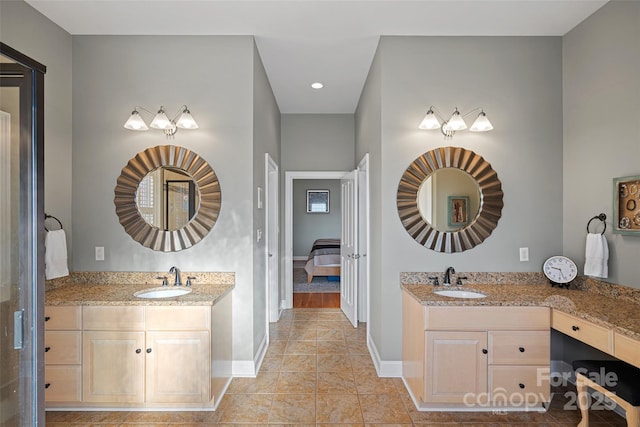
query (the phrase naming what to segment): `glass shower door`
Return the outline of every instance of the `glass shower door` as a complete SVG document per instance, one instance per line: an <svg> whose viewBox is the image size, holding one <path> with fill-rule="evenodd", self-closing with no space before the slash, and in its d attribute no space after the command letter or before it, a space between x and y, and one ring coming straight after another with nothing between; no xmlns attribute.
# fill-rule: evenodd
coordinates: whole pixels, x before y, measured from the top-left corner
<svg viewBox="0 0 640 427"><path fill-rule="evenodd" d="M42 128L41 106L43 81L32 68L19 63L9 56L0 53L0 427L44 426L44 406L42 381L43 349L43 328L42 324L44 292L43 288L42 247L43 232L39 231L43 217L42 194L43 146L40 132ZM4 54L7 47L0 45Z"/></svg>

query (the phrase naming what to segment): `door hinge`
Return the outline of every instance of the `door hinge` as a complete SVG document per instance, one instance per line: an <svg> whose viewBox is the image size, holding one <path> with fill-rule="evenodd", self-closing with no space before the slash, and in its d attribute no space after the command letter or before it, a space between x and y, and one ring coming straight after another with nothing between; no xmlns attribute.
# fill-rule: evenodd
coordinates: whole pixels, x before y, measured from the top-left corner
<svg viewBox="0 0 640 427"><path fill-rule="evenodd" d="M23 325L24 313L24 309L14 312L14 337L13 348L17 350L23 349L23 333L24 329Z"/></svg>

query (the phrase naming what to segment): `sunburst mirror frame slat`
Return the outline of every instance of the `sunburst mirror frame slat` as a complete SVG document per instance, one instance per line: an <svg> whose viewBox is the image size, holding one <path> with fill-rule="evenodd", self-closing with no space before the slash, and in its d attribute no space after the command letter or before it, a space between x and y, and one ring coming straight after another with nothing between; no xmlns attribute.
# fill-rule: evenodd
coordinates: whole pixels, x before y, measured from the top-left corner
<svg viewBox="0 0 640 427"><path fill-rule="evenodd" d="M500 181L497 174L483 157L470 150L458 147L439 147L425 153L414 160L404 173L398 186L397 197L397 208L402 225L413 239L421 245L438 252L454 253L469 250L483 242L497 226L503 207L503 194ZM478 185L480 196L480 206L477 214L465 227L452 231L441 231L436 229L422 217L418 207L418 192L423 181L434 172L446 168L455 168L463 171L470 175Z"/></svg>
<svg viewBox="0 0 640 427"><path fill-rule="evenodd" d="M139 153L126 164L117 180L114 200L116 213L122 226L132 238L143 246L156 251L174 252L189 248L203 239L210 231L217 221L221 205L221 192L219 182L215 173L208 163L197 154L183 147L171 145L150 147ZM136 193L139 185L146 175L159 167L168 167L180 169L192 177L199 192L199 206L190 221L181 229L170 231L163 230L146 222L138 210L136 202Z"/></svg>

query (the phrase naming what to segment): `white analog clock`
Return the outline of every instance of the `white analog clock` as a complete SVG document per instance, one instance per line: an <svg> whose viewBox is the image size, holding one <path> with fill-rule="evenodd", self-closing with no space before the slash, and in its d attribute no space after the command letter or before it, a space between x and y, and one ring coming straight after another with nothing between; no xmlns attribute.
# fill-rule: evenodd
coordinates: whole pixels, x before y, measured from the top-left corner
<svg viewBox="0 0 640 427"><path fill-rule="evenodd" d="M545 261L543 265L543 272L551 282L561 284L570 283L577 275L577 265L570 259L563 256L552 256Z"/></svg>

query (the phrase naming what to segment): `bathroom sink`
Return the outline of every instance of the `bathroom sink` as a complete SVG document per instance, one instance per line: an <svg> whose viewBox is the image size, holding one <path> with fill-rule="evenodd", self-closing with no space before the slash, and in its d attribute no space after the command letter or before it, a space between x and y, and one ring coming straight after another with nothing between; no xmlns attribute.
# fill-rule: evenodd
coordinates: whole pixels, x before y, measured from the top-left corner
<svg viewBox="0 0 640 427"><path fill-rule="evenodd" d="M442 290L433 291L436 294L442 296L457 298L465 298L469 299L478 298L483 298L487 295L479 292L464 290L460 290L444 289Z"/></svg>
<svg viewBox="0 0 640 427"><path fill-rule="evenodd" d="M175 297L185 295L191 293L192 289L190 288L161 287L157 288L153 288L139 291L134 293L134 297L151 299L164 298Z"/></svg>

